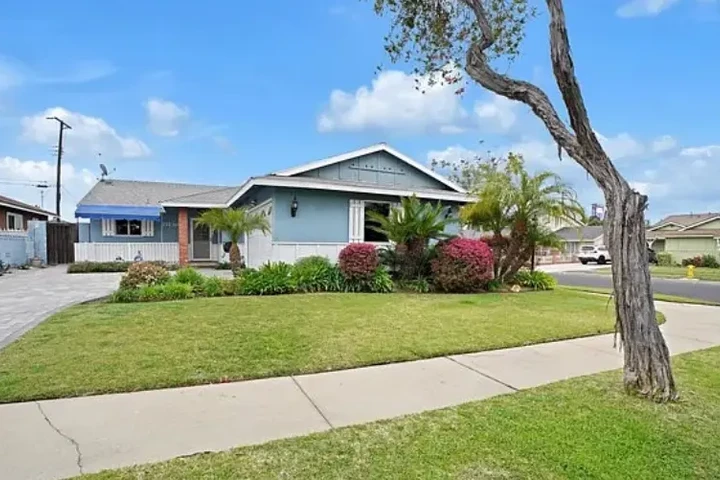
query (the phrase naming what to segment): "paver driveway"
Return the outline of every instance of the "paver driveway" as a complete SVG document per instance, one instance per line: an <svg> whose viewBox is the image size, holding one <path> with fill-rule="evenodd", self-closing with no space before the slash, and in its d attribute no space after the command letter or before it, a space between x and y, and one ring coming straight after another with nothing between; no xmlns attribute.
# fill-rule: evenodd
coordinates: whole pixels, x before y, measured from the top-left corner
<svg viewBox="0 0 720 480"><path fill-rule="evenodd" d="M78 274L70 275L66 273L66 265L25 271L15 271L0 277L0 348L4 347L56 311L69 305L107 295L117 288L121 274L114 273L102 274Z"/></svg>

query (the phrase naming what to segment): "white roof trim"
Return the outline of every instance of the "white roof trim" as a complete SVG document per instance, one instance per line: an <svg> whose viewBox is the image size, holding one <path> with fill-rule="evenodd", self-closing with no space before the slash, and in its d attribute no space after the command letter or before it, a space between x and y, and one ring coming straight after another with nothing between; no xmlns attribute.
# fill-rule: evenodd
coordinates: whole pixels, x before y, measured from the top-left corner
<svg viewBox="0 0 720 480"><path fill-rule="evenodd" d="M161 207L176 207L199 208L225 208L228 206L225 204L197 203L180 202L160 202Z"/></svg>
<svg viewBox="0 0 720 480"><path fill-rule="evenodd" d="M679 230L681 231L686 231L713 221L718 220L720 219L720 215L715 215L717 216L712 217L696 223L684 227Z"/></svg>
<svg viewBox="0 0 720 480"><path fill-rule="evenodd" d="M353 151L309 163L288 169L275 172L274 175L286 177L295 175L319 168L348 160L362 156L383 151L396 157L407 164L431 177L457 192L462 193L467 193L464 189L443 176L387 145L383 143L381 143Z"/></svg>
<svg viewBox="0 0 720 480"><path fill-rule="evenodd" d="M660 224L650 228L648 228L648 231L653 231L669 225L674 225L680 227L680 231L686 227L684 225L674 222L665 222L667 223Z"/></svg>
<svg viewBox="0 0 720 480"><path fill-rule="evenodd" d="M56 215L50 212L44 211L38 208L37 209L30 207L25 207L16 205L10 203L0 202L0 206L25 212L33 213L42 216L49 217L53 217Z"/></svg>
<svg viewBox="0 0 720 480"><path fill-rule="evenodd" d="M230 200L226 206L230 206L250 190L253 186L269 186L336 191L359 193L366 193L382 195L405 197L415 195L419 198L460 202L472 202L472 197L463 193L455 192L445 192L441 191L431 192L421 190L417 191L409 190L402 190L390 188L384 188L380 186L359 186L355 184L330 184L322 182L309 181L308 177L303 177L303 180L295 180L290 177L264 177L248 180Z"/></svg>

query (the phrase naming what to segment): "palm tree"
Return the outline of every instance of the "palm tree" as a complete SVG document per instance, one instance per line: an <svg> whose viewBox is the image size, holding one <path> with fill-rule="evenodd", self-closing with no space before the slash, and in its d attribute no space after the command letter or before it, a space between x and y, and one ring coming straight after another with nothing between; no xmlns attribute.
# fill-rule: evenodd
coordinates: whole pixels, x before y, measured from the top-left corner
<svg viewBox="0 0 720 480"><path fill-rule="evenodd" d="M229 252L230 262L233 268L238 268L242 266L243 261L238 244L241 237L258 229L264 233L270 232L270 226L266 217L258 213L250 213L245 207L222 209L217 208L208 210L204 212L198 217L197 221L215 230L223 232L227 232L230 237L231 247Z"/></svg>
<svg viewBox="0 0 720 480"><path fill-rule="evenodd" d="M477 202L465 206L461 211L461 218L463 222L483 231L491 232L493 236L490 240L494 255L495 267L495 277L501 281L515 274L530 258L536 246L558 247L560 240L556 234L543 225L550 220L560 220L577 225L583 224L585 219L584 209L578 201L575 191L557 175L549 171L542 171L534 175L527 172L522 156L510 154L502 169L498 163L482 168L482 183L477 192Z"/></svg>
<svg viewBox="0 0 720 480"><path fill-rule="evenodd" d="M371 228L386 235L388 239L396 244L395 250L399 258L401 266L401 274L408 279L418 277L422 272L422 268L430 240L444 238L448 236L444 231L449 224L456 222L454 218L449 217L447 207L440 203L434 204L422 202L415 195L402 198L400 207L391 209L389 215L386 216L378 212L368 212L368 216L374 224Z"/></svg>

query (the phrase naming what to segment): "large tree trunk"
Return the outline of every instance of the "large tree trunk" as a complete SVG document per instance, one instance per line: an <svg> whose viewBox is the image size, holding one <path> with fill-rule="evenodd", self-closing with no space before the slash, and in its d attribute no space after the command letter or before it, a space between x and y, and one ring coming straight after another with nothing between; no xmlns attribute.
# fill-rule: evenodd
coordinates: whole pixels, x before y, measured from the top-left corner
<svg viewBox="0 0 720 480"><path fill-rule="evenodd" d="M675 400L677 395L671 369L668 349L658 326L652 297L645 229L644 212L648 198L626 187L618 195L606 195L606 234L611 258L615 298L616 330L620 335L624 352L624 382L626 389L663 402Z"/></svg>
<svg viewBox="0 0 720 480"><path fill-rule="evenodd" d="M669 401L677 398L667 347L655 320L645 238L644 212L648 198L633 191L606 154L591 125L572 60L562 0L545 0L550 17L550 53L554 76L570 121L571 131L563 121L545 92L533 84L498 73L489 64L485 51L493 45L496 39L482 0L461 0L473 11L482 34L480 39L472 44L467 53L465 69L471 78L487 89L499 95L526 104L543 123L557 144L559 156L563 150L587 171L604 193L609 211L606 227L613 266L617 330L620 336L625 360L625 386L630 390L660 401Z"/></svg>

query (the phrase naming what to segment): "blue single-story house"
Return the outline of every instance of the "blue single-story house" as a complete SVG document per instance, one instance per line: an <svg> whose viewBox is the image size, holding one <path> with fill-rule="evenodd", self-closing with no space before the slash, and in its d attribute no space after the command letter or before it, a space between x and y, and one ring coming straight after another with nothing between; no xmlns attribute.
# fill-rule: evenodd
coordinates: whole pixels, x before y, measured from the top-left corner
<svg viewBox="0 0 720 480"><path fill-rule="evenodd" d="M323 255L334 261L343 247L352 242L387 243L387 238L370 228L366 216L369 211L387 212L404 197L414 195L421 199L447 205L447 215L457 216L459 207L471 200L463 189L446 178L383 143L258 177L252 177L240 186L232 187L105 179L96 184L77 206L76 217L90 220L81 228L80 239L75 248L76 261L107 261L119 258L131 260L140 252L144 260L161 260L183 264L224 261L227 257L223 250L223 235L194 222L201 211L211 208L245 207L268 216L271 228L269 233L254 232L241 240L241 249L249 266L256 267L268 261L291 262L310 255ZM459 225L453 224L449 233L458 232Z"/></svg>

